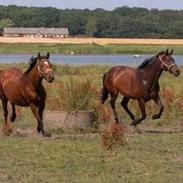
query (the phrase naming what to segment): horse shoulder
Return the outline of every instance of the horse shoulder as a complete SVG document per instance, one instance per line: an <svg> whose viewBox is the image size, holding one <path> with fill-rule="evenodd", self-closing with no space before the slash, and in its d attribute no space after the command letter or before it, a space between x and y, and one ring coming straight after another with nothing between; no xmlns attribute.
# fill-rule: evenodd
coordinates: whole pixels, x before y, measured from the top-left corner
<svg viewBox="0 0 183 183"><path fill-rule="evenodd" d="M30 103L37 103L37 101L44 101L46 98L46 91L44 87L42 86L44 85L40 85L39 89L38 87L37 89L28 84L27 84L23 90L23 94L25 98L27 98Z"/></svg>
<svg viewBox="0 0 183 183"><path fill-rule="evenodd" d="M114 82L117 83L124 83L128 84L128 83L130 84L133 80L134 79L136 74L134 73L136 72L134 68L129 67L125 66L122 66L114 73L113 78Z"/></svg>

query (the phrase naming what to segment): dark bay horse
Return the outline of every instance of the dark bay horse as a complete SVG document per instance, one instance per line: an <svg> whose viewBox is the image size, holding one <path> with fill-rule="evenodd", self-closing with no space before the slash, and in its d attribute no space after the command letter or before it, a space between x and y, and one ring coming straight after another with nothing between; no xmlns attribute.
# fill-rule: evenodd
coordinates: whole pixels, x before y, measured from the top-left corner
<svg viewBox="0 0 183 183"><path fill-rule="evenodd" d="M31 59L29 68L23 73L19 68L8 68L0 72L0 97L2 101L3 111L4 109L5 126L7 126L8 109L7 108L8 101L10 101L12 108L12 114L10 117L10 121L14 123L16 116L15 105L22 106L30 106L31 109L34 115L38 122L37 131L42 133L44 136L43 120L42 122L43 113L44 107L45 109L46 92L42 84L42 82L43 78L49 82L49 83L53 82L54 78L51 61L50 63L49 58L49 54L48 52L46 56L41 56L39 52L37 56L38 57L32 57Z"/></svg>
<svg viewBox="0 0 183 183"><path fill-rule="evenodd" d="M158 114L153 115L152 119L156 119L160 118L164 108L159 96L159 79L163 71L167 71L171 73L175 76L179 75L181 71L180 71L175 63L175 61L172 56L173 50L169 54L168 50L161 52L157 55L144 61L141 65L136 68L133 68L125 66L116 66L111 68L108 72L104 74L103 79L103 87L101 91L101 101L103 104L108 97L109 93L111 97L110 103L114 114L115 120L118 124L118 116L115 109L115 102L118 96L118 93L120 93L124 96L121 102L121 104L124 109L129 115L132 121L131 125L135 126L139 123L146 118L145 102L149 101L149 100L153 99L160 108L160 110ZM128 103L130 99L137 99L142 114L141 118L135 119L135 117L128 107Z"/></svg>

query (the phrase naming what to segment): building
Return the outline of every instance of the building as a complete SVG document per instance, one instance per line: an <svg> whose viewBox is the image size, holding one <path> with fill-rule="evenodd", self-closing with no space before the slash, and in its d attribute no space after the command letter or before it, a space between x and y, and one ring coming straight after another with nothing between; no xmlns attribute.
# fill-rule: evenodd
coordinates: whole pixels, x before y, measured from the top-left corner
<svg viewBox="0 0 183 183"><path fill-rule="evenodd" d="M23 28L13 27L3 28L3 36L8 37L52 37L56 38L63 37L68 37L69 33L68 28Z"/></svg>

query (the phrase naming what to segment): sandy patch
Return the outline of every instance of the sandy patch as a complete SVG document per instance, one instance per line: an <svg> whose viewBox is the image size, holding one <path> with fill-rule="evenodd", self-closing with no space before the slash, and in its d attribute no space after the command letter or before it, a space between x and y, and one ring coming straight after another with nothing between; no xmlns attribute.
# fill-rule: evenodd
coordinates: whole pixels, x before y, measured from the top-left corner
<svg viewBox="0 0 183 183"><path fill-rule="evenodd" d="M39 38L15 37L0 37L0 43L48 43L57 44L55 43L62 44L91 44L93 43L101 45L112 44L135 44L140 45L138 44L150 45L148 44L155 45L183 45L183 39L131 39L113 38Z"/></svg>

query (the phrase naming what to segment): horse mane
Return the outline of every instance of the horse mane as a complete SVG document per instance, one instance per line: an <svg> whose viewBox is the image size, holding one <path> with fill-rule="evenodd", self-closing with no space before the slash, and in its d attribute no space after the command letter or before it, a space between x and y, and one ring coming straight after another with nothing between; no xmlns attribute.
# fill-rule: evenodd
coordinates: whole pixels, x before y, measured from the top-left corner
<svg viewBox="0 0 183 183"><path fill-rule="evenodd" d="M37 62L38 57L37 59L37 57L31 57L30 61L29 62L29 67L24 73L25 75L29 73L34 67Z"/></svg>
<svg viewBox="0 0 183 183"><path fill-rule="evenodd" d="M34 57L32 56L29 62L29 68L24 72L25 76L27 74L33 69L37 62L38 58L39 57ZM42 59L49 59L47 57L49 56L39 56L40 61Z"/></svg>
<svg viewBox="0 0 183 183"><path fill-rule="evenodd" d="M145 60L138 66L138 69L142 69L149 65L150 64L158 57L161 55L166 54L170 54L164 51L163 51L161 52L160 52L156 55ZM173 50L172 51L173 53Z"/></svg>
<svg viewBox="0 0 183 183"><path fill-rule="evenodd" d="M154 58L157 56L153 56L153 57L148 58L141 63L138 67L138 69L143 69L144 68L154 61Z"/></svg>

